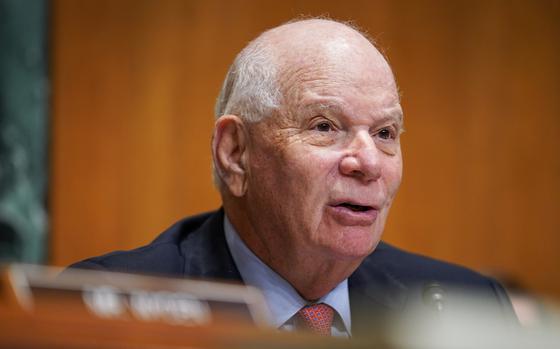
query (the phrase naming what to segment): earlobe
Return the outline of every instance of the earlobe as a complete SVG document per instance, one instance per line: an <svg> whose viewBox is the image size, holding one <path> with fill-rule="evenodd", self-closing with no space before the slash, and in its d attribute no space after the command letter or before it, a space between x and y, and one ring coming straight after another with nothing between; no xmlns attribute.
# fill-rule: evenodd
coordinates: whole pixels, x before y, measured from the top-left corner
<svg viewBox="0 0 560 349"><path fill-rule="evenodd" d="M240 118L234 115L224 115L216 121L213 138L212 147L214 162L218 177L234 196L240 197L244 195L246 190L247 173L246 168L247 148L246 144L247 138L245 132L245 127Z"/></svg>

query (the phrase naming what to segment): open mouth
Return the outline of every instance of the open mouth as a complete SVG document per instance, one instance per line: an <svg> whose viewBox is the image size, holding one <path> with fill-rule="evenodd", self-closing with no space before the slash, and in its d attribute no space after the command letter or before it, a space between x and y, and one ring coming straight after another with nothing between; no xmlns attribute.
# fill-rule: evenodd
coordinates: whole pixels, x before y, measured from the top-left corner
<svg viewBox="0 0 560 349"><path fill-rule="evenodd" d="M373 209L371 206L365 206L347 203L342 203L335 206L341 207L344 207L349 209L355 212L365 212L370 210Z"/></svg>
<svg viewBox="0 0 560 349"><path fill-rule="evenodd" d="M379 208L375 206L361 205L358 203L361 201L354 200L349 201L342 201L334 202L329 206L330 210L329 211L332 217L340 224L344 226L365 226L370 227L376 220L379 213ZM364 199L362 203L367 202Z"/></svg>

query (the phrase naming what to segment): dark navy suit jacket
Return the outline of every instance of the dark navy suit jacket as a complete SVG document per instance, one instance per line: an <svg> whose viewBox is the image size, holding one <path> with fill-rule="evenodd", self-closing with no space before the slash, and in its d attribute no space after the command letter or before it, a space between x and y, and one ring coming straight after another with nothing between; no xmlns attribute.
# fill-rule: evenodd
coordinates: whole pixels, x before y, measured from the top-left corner
<svg viewBox="0 0 560 349"><path fill-rule="evenodd" d="M444 289L446 300L452 300L454 290L459 289L475 290L487 304L480 308L489 314L514 318L510 301L502 287L494 280L462 267L402 251L381 241L375 250L348 279L353 334L371 334L372 328L378 328L387 324L388 316L403 314L417 305L423 303L427 285L435 281ZM225 241L223 224L224 212L220 210L187 218L177 223L160 235L151 244L129 251L118 251L85 260L70 266L74 268L108 270L133 273L154 274L179 277L242 281L241 277Z"/></svg>

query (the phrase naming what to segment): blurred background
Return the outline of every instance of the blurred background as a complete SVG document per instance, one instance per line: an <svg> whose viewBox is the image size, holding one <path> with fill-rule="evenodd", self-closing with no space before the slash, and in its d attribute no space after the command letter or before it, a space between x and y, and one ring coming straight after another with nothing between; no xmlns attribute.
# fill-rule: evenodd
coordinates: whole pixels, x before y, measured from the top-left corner
<svg viewBox="0 0 560 349"><path fill-rule="evenodd" d="M213 125L213 104L229 65L243 46L262 31L299 16L327 15L340 20L351 20L368 32L385 52L393 68L402 92L406 131L402 139L405 168L403 182L387 224L384 239L403 248L467 266L487 274L496 275L538 295L560 299L560 39L560 1L384 0L371 1L143 0L0 0L0 258L61 266L116 249L128 249L150 242L156 235L181 217L220 207L220 200L211 180L210 138Z"/></svg>

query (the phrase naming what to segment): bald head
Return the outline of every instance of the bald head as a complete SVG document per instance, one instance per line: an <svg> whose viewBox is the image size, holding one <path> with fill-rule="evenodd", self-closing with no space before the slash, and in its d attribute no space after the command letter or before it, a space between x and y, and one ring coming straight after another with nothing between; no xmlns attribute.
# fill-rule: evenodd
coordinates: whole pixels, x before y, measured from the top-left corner
<svg viewBox="0 0 560 349"><path fill-rule="evenodd" d="M392 89L396 92L396 85L390 68L384 57L364 35L352 27L336 21L321 19L310 19L288 23L264 32L241 51L230 68L217 101L215 111L216 118L226 114L234 114L247 121L254 122L272 114L291 100L294 87L302 81L334 74L347 79L376 81L380 87Z"/></svg>
<svg viewBox="0 0 560 349"><path fill-rule="evenodd" d="M284 67L295 65L299 67L317 65L323 63L334 62L343 60L347 63L349 59L367 59L381 65L387 66L383 57L370 41L361 33L355 29L343 23L321 19L311 19L285 24L267 31L257 38L254 42L261 42L270 47L274 54L278 59L277 64Z"/></svg>

